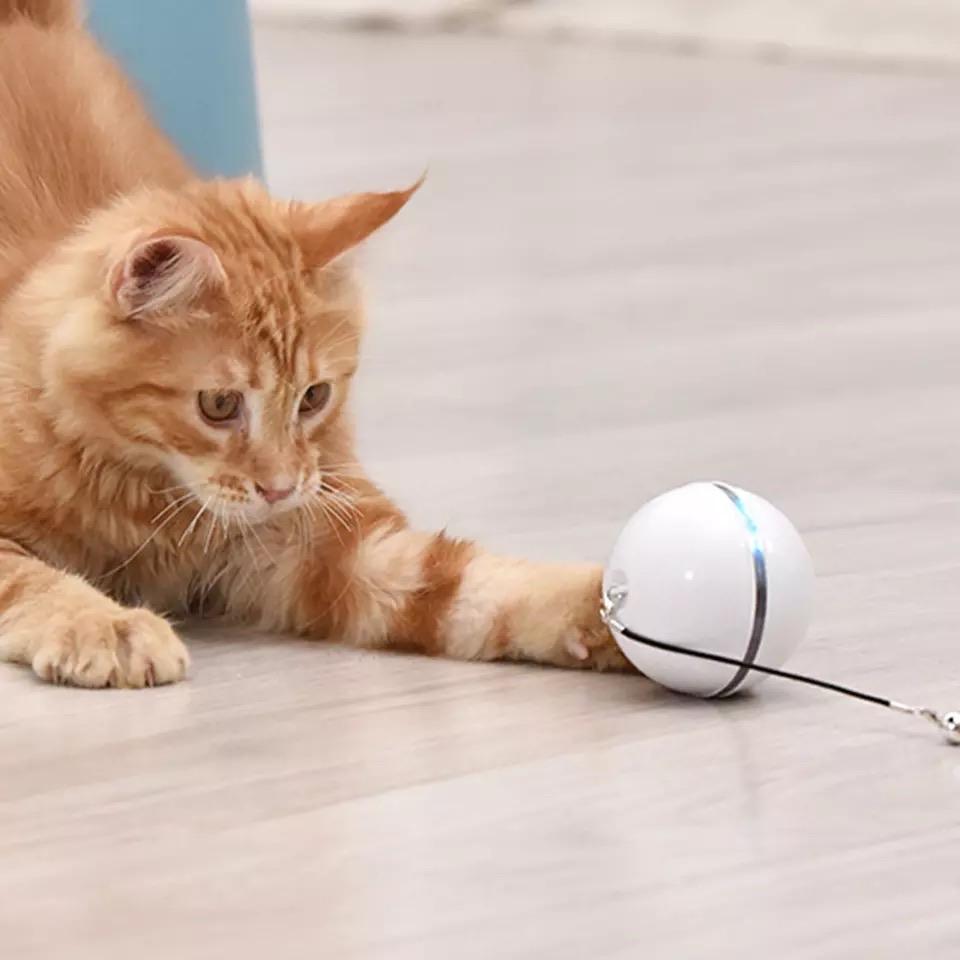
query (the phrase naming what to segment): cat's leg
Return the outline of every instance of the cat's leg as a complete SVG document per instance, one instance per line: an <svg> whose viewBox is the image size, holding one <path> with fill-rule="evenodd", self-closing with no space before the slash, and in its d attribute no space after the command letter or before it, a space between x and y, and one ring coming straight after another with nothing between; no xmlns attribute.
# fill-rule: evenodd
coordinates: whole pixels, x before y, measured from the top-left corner
<svg viewBox="0 0 960 960"><path fill-rule="evenodd" d="M439 534L418 533L391 519L369 528L333 563L320 556L288 568L285 594L294 610L289 622L299 631L371 647L395 648L479 660L509 659L597 669L625 669L629 666L600 618L601 571L598 567L542 565L492 556L472 544Z"/></svg>
<svg viewBox="0 0 960 960"><path fill-rule="evenodd" d="M124 608L83 580L50 567L12 542L0 540L0 659L30 665L38 676L48 681L87 687L140 687L177 681L184 677L189 660L187 650L166 621L146 609Z"/></svg>

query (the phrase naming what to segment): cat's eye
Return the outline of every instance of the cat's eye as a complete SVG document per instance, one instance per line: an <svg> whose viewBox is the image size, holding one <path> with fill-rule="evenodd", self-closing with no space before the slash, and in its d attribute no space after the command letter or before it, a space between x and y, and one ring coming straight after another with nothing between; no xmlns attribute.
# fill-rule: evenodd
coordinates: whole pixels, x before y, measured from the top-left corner
<svg viewBox="0 0 960 960"><path fill-rule="evenodd" d="M206 420L213 424L224 424L235 419L239 416L242 405L242 396L239 392L230 390L225 391L209 390L198 393L198 406L201 413Z"/></svg>
<svg viewBox="0 0 960 960"><path fill-rule="evenodd" d="M298 411L301 416L309 415L320 411L328 402L332 393L331 385L327 381L311 385L304 393L300 401Z"/></svg>

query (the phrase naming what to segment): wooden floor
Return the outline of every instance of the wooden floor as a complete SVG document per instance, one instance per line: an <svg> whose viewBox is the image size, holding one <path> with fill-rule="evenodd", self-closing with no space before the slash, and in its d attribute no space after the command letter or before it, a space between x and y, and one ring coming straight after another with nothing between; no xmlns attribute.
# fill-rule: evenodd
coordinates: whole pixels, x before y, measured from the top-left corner
<svg viewBox="0 0 960 960"><path fill-rule="evenodd" d="M625 48L447 37L332 36L274 29L258 36L268 168L278 192L301 196L406 183L430 163L429 184L369 253L372 325L359 414L366 458L414 517L529 556L602 560L624 519L649 496L692 478L723 478L765 494L796 519L820 573L814 631L793 666L908 700L960 708L960 110L960 79L661 57ZM378 656L287 639L191 629L195 668L188 684L145 692L89 692L45 687L12 666L0 670L0 955L11 960L247 960L488 960L752 957L810 960L956 957L960 948L960 756L916 720L775 681L737 702L701 703L670 696L638 678Z"/></svg>

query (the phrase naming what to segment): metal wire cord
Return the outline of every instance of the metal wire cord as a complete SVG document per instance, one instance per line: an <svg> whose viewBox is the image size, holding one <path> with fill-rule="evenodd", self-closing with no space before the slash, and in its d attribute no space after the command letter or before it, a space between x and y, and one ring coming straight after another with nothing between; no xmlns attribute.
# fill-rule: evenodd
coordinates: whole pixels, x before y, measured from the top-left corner
<svg viewBox="0 0 960 960"><path fill-rule="evenodd" d="M838 684L793 672L769 667L718 654L692 649L645 637L621 625L620 632L631 640L657 649L724 664L786 679L829 690L889 708L899 706L895 701Z"/></svg>
<svg viewBox="0 0 960 960"><path fill-rule="evenodd" d="M631 641L656 649L697 659L710 661L781 678L823 689L900 712L914 715L932 722L947 738L951 744L960 744L960 711L941 713L926 707L915 706L821 679L711 652L694 649L647 637L630 629L618 619L619 609L625 598L622 588L611 588L605 595L601 611L601 616L610 629Z"/></svg>

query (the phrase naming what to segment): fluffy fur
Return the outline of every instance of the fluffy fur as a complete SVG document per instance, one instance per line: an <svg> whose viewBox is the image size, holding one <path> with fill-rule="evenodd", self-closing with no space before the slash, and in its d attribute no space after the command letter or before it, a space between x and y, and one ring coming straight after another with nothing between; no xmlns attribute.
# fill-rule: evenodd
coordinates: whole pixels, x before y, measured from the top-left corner
<svg viewBox="0 0 960 960"><path fill-rule="evenodd" d="M491 557L470 543L414 530L356 463L348 406L363 320L358 291L342 256L397 213L415 190L354 195L312 205L274 201L257 182L201 181L153 124L115 65L94 45L66 0L0 0L0 658L29 665L44 679L86 686L141 686L180 680L188 668L188 653L161 613L220 613L245 622L363 645L483 659L512 658L575 666L620 667L624 663L598 618L599 570L541 566Z"/></svg>

